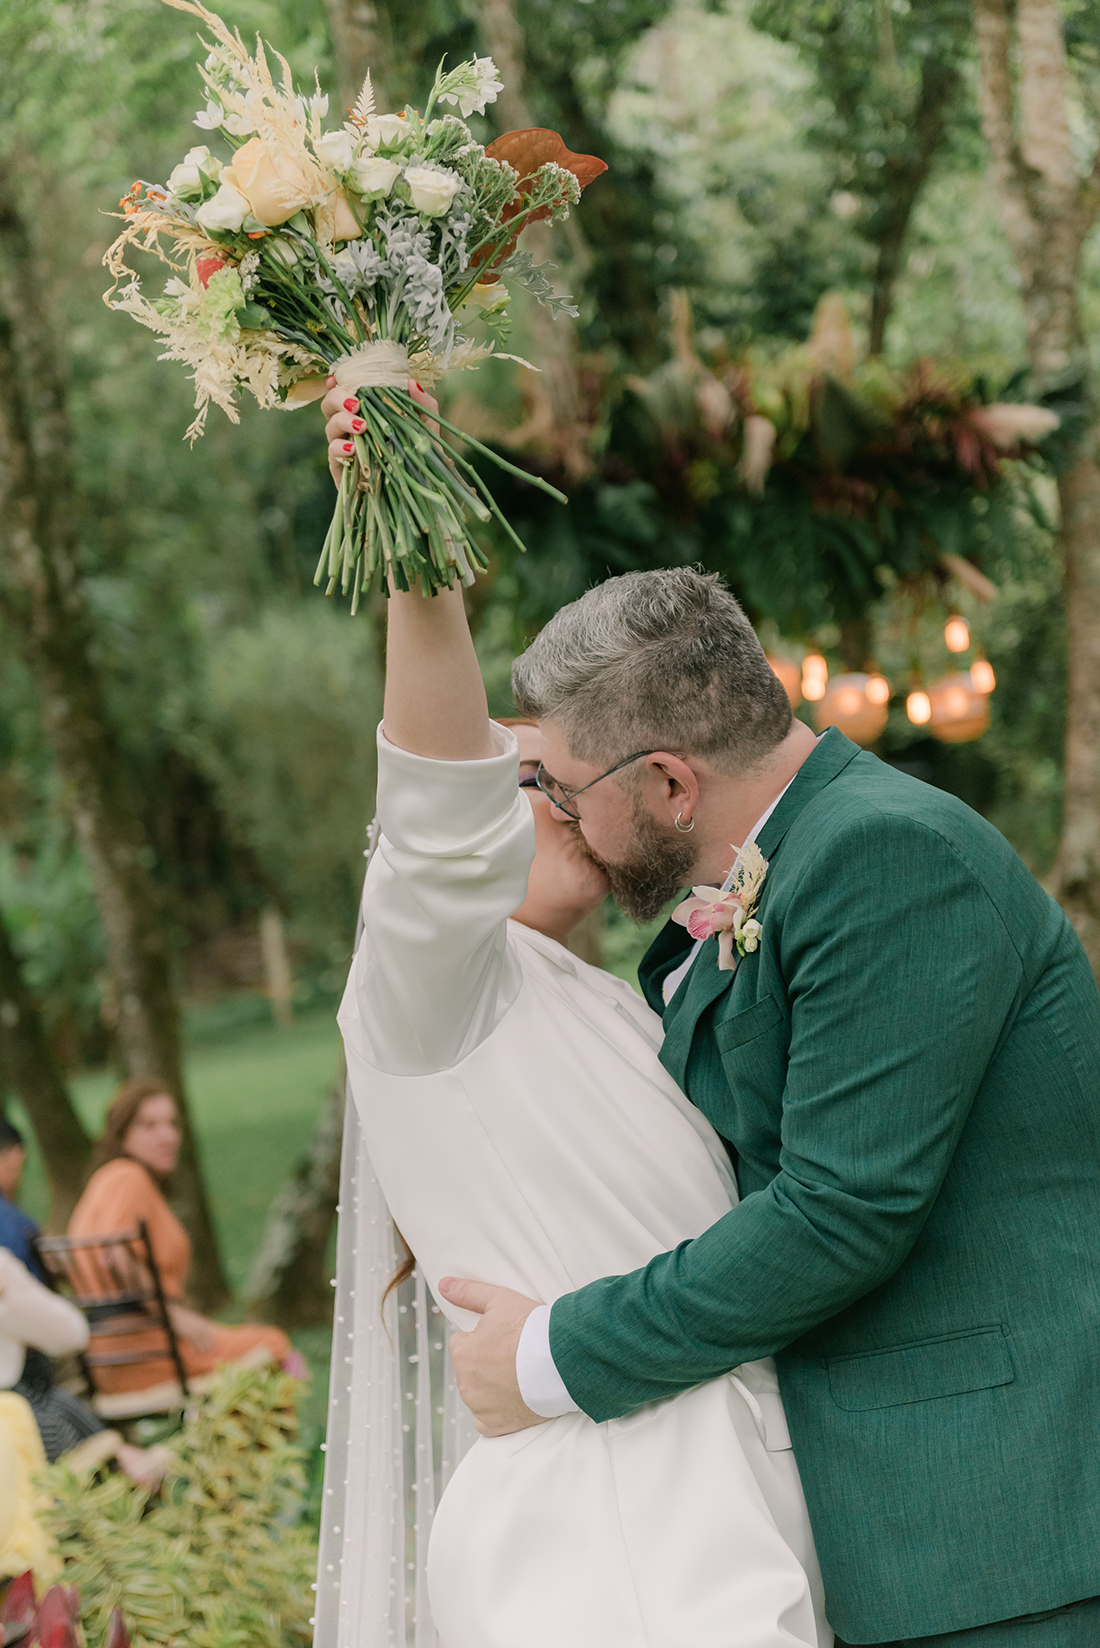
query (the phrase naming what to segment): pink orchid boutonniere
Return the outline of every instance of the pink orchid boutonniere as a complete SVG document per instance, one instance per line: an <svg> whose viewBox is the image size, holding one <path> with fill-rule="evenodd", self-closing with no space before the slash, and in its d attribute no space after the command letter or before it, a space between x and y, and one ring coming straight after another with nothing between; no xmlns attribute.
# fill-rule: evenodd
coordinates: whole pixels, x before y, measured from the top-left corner
<svg viewBox="0 0 1100 1648"><path fill-rule="evenodd" d="M719 941L718 970L734 970L737 965L734 949L741 955L757 950L762 929L760 922L753 916L768 867L755 842L749 841L739 850L731 885L727 890L706 886L693 887L693 897L683 901L672 916L673 921L685 926L695 940L717 936Z"/></svg>

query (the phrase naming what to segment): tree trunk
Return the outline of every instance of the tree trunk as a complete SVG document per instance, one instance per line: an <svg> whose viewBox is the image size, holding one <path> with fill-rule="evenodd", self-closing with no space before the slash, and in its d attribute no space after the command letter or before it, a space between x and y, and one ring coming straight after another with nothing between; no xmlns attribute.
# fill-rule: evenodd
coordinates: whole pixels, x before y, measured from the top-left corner
<svg viewBox="0 0 1100 1648"><path fill-rule="evenodd" d="M1100 471L1095 458L1097 432L1092 431L1089 454L1080 458L1058 483L1061 512L1061 543L1064 556L1068 651L1068 705L1065 752L1065 797L1063 830L1055 873L1055 885L1060 899L1084 945L1094 969L1100 977Z"/></svg>
<svg viewBox="0 0 1100 1648"><path fill-rule="evenodd" d="M86 1182L92 1145L72 1104L60 1066L53 1053L37 1002L25 981L6 925L0 916L0 1073L18 1096L30 1120L42 1155L51 1197L50 1225L53 1230L63 1230Z"/></svg>
<svg viewBox="0 0 1100 1648"><path fill-rule="evenodd" d="M332 1310L332 1294L324 1261L339 1194L341 1148L347 1075L342 1065L326 1099L306 1153L271 1205L261 1245L248 1286L249 1316L288 1328L329 1323Z"/></svg>
<svg viewBox="0 0 1100 1648"><path fill-rule="evenodd" d="M387 49L387 31L376 0L325 0L333 49L341 114L352 107L357 99L366 75L370 71L378 112L388 112L392 105L393 88L389 84L390 53Z"/></svg>
<svg viewBox="0 0 1100 1648"><path fill-rule="evenodd" d="M1059 0L1019 0L1016 9L1017 75L1012 75L1009 18L1005 0L975 0L975 20L981 76L982 116L1006 232L1019 266L1030 360L1040 390L1078 373L1093 411L1093 423L1074 466L1058 480L1061 509L1060 546L1064 562L1069 666L1063 833L1054 878L1058 895L1084 944L1095 972L1100 976L1100 470L1096 464L1100 434L1079 309L1082 244L1100 209L1100 151L1087 177L1079 177L1071 137L1067 93L1068 70Z"/></svg>
<svg viewBox="0 0 1100 1648"><path fill-rule="evenodd" d="M6 157L0 172L0 532L5 546L0 576L0 607L19 641L40 695L44 722L68 796L78 839L88 863L106 940L108 967L117 998L119 1047L128 1076L161 1078L177 1101L184 1138L175 1200L193 1241L192 1289L196 1300L209 1309L228 1295L197 1161L182 1079L178 1013L172 986L165 914L149 866L152 851L129 792L122 752L110 726L103 684L94 656L92 625L79 572L73 485L72 438L54 332L44 304L45 278L35 265L30 239L9 181L15 169Z"/></svg>
<svg viewBox="0 0 1100 1648"><path fill-rule="evenodd" d="M876 266L873 280L868 352L872 358L881 355L884 345L886 328L892 309L911 217L945 137L948 116L963 82L959 71L952 63L930 58L925 60L916 108L913 117L909 159L891 164L889 205L879 210L880 230L874 238L877 246Z"/></svg>

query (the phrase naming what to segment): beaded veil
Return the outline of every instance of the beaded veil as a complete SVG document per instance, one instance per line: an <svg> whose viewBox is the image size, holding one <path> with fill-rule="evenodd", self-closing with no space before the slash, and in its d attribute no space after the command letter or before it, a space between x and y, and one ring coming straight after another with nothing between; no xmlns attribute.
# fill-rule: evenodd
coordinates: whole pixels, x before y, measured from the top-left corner
<svg viewBox="0 0 1100 1648"><path fill-rule="evenodd" d="M346 1096L338 1221L333 1340L314 1638L315 1648L440 1648L427 1598L426 1565L428 1539L437 1498L476 1436L472 1417L460 1400L446 1343L451 1328L428 1293L419 1270L381 1305L384 1291L398 1264L393 1221L371 1166L349 1086ZM371 828L368 862L378 840L377 822Z"/></svg>

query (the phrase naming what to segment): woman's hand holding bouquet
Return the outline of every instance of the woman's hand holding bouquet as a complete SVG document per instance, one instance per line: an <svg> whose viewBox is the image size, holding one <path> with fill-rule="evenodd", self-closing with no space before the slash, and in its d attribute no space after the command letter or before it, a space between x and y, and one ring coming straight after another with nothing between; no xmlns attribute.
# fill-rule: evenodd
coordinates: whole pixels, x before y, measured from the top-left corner
<svg viewBox="0 0 1100 1648"><path fill-rule="evenodd" d="M474 467L444 439L439 425L509 470L514 467L446 421L423 422L409 380L431 387L446 373L488 359L505 333L508 293L499 280L505 271L553 307L564 307L542 272L514 247L528 222L564 216L605 163L569 152L556 133L538 129L509 133L484 149L457 114L436 114L445 104L480 113L501 88L492 61L482 57L437 74L425 111L376 114L369 78L344 127L322 130L327 98L299 96L283 58L277 84L260 41L253 56L217 16L192 0L166 1L203 19L213 36L202 72L208 99L195 124L223 136L234 153L224 162L204 145L191 149L164 184L135 183L121 204L128 224L105 257L116 281L106 299L166 339L164 358L183 360L192 367L198 414L188 434L200 435L212 399L236 422L235 392L246 387L262 406L298 405L323 395L331 379L355 405L341 468L337 504L315 580L350 595L354 611L364 589L435 589L471 580L485 561L467 526L494 517L515 537ZM178 272L159 299L148 300L123 258L131 243L153 251ZM530 482L560 497L545 481L525 473Z"/></svg>

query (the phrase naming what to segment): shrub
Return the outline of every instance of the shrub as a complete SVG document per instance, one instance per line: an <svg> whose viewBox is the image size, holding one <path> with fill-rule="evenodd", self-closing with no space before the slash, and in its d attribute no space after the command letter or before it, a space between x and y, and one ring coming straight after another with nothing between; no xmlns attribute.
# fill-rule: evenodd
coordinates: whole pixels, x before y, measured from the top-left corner
<svg viewBox="0 0 1100 1648"><path fill-rule="evenodd" d="M41 1477L54 1502L48 1519L64 1560L64 1583L78 1586L88 1648L106 1648L111 1609L122 1609L136 1648L300 1648L310 1642L316 1548L311 1532L300 1524L306 1486L301 1451L295 1444L294 1381L277 1369L228 1371L169 1445L176 1456L158 1498L150 1500L119 1473L91 1483L59 1463Z"/></svg>

